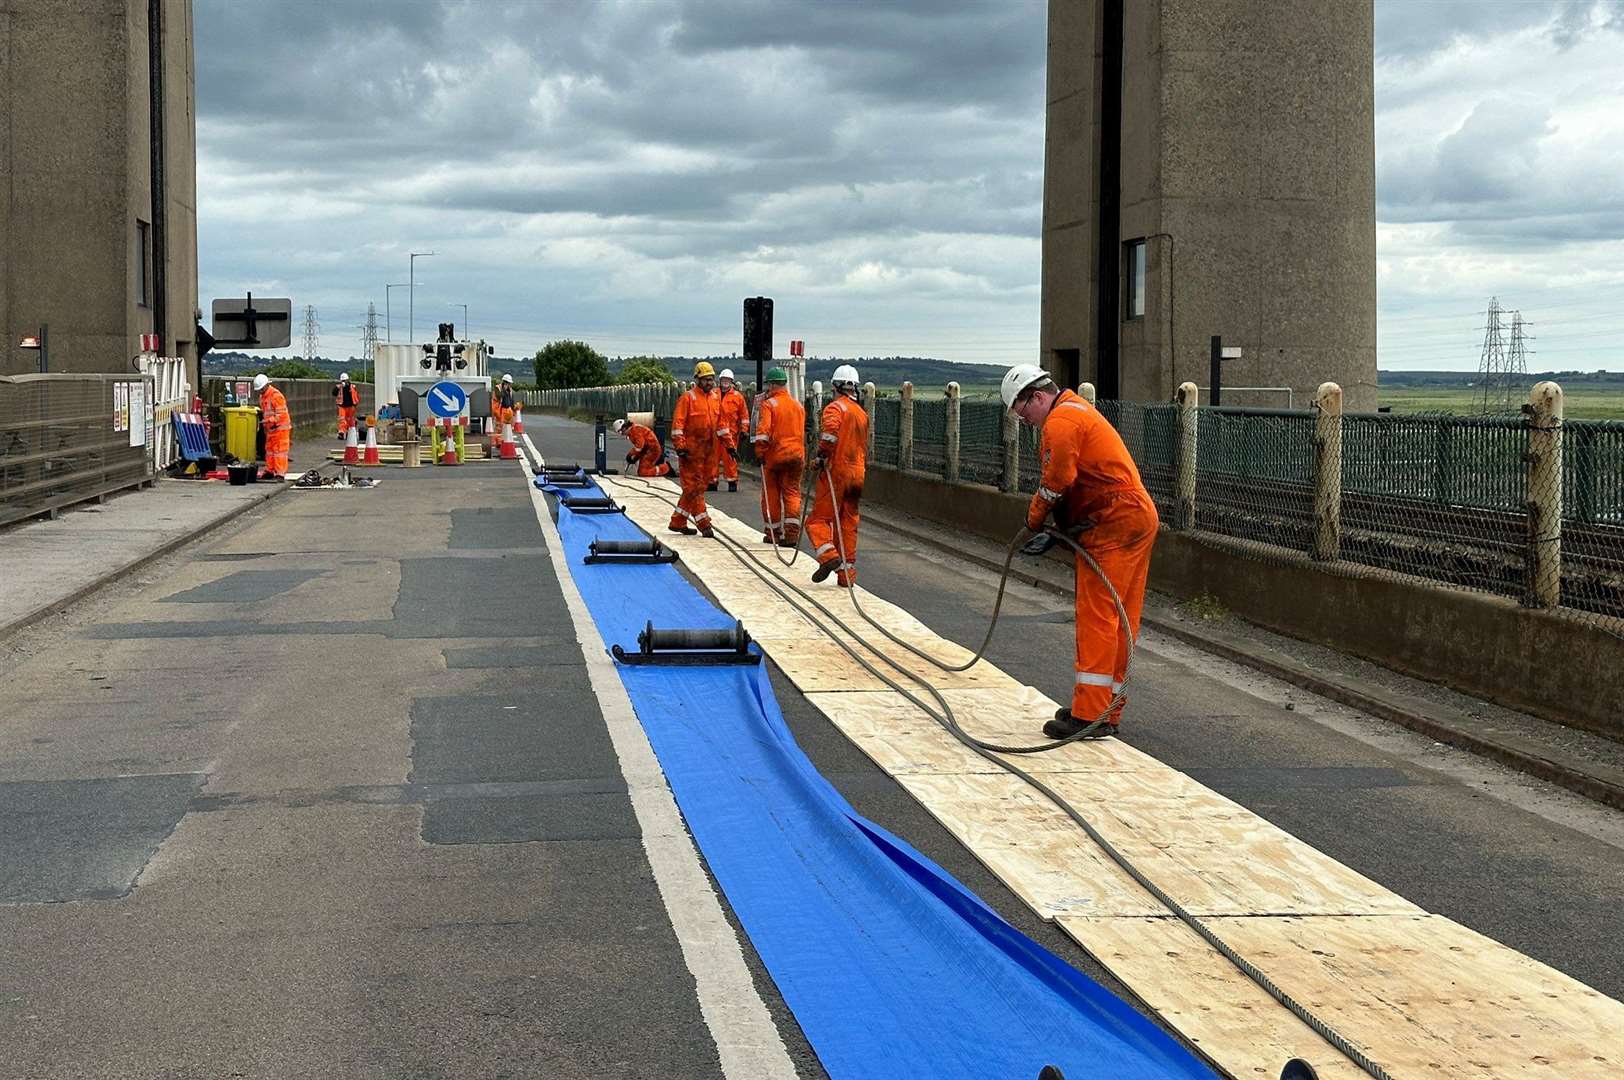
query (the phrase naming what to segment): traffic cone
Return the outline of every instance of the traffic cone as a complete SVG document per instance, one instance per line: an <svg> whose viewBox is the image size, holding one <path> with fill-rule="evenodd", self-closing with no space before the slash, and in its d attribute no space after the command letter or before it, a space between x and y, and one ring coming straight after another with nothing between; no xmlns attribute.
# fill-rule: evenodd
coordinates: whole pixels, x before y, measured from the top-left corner
<svg viewBox="0 0 1624 1080"><path fill-rule="evenodd" d="M458 465L459 461L455 432L451 420L447 419L445 423L445 437L446 441L445 450L440 464L449 465Z"/></svg>
<svg viewBox="0 0 1624 1080"><path fill-rule="evenodd" d="M344 465L356 465L360 463L357 426L351 424L346 431L344 455L342 460Z"/></svg>
<svg viewBox="0 0 1624 1080"><path fill-rule="evenodd" d="M376 433L375 418L367 417L367 437L363 459L361 463L364 466L382 466L379 451Z"/></svg>
<svg viewBox="0 0 1624 1080"><path fill-rule="evenodd" d="M516 401L514 407L514 419L512 427L513 434L516 436L524 435L524 431L522 419L522 414L523 402Z"/></svg>
<svg viewBox="0 0 1624 1080"><path fill-rule="evenodd" d="M501 448L500 455L503 460L518 460L517 444L514 438L514 426L512 422L507 422L503 427Z"/></svg>

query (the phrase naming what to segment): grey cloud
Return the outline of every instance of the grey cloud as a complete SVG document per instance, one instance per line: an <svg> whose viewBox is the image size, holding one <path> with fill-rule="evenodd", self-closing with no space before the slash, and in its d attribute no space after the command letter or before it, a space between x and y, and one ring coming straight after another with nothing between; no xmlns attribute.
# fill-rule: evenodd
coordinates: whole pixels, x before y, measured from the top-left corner
<svg viewBox="0 0 1624 1080"><path fill-rule="evenodd" d="M1463 40L1483 40L1531 28L1543 28L1561 48L1571 47L1592 32L1624 24L1624 0L1432 0L1424 3L1413 0L1375 0L1376 51L1378 59L1405 61L1418 59Z"/></svg>

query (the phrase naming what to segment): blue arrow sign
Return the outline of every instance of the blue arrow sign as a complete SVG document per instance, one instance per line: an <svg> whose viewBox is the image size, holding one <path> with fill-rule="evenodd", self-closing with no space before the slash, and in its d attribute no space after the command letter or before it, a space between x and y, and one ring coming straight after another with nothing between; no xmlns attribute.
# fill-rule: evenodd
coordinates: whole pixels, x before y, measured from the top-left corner
<svg viewBox="0 0 1624 1080"><path fill-rule="evenodd" d="M442 381L431 386L427 392L427 401L429 410L434 416L444 419L456 418L461 415L467 405L467 395L461 386L452 381Z"/></svg>

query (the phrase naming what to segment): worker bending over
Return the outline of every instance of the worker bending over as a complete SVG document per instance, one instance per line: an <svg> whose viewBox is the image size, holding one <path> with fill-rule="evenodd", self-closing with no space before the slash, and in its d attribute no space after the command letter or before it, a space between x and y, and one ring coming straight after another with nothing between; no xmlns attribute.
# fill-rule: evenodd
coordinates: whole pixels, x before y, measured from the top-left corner
<svg viewBox="0 0 1624 1080"><path fill-rule="evenodd" d="M838 585L849 588L855 581L859 504L865 477L868 418L857 400L860 376L852 365L841 365L835 370L832 380L835 396L822 411L817 449L817 475L813 508L805 524L819 564L811 579L819 583L836 571Z"/></svg>
<svg viewBox="0 0 1624 1080"><path fill-rule="evenodd" d="M713 536L705 495L706 489L715 473L716 433L719 423L720 400L715 388L715 371L710 363L701 360L694 369L695 384L679 398L674 410L671 434L678 458L682 493L669 525L670 531L692 535L696 531L707 537Z"/></svg>
<svg viewBox="0 0 1624 1080"><path fill-rule="evenodd" d="M762 507L764 522L763 542L794 548L800 539L802 500L800 485L805 465L805 407L787 392L788 373L782 367L773 367L766 374L767 390L758 405L757 429L753 439L756 454L762 465Z"/></svg>
<svg viewBox="0 0 1624 1080"><path fill-rule="evenodd" d="M734 375L731 369L723 369L718 377L720 409L717 448L717 466L708 490L717 491L720 479L726 478L729 492L738 491L738 447L749 432L750 426L749 406L742 391L737 389Z"/></svg>
<svg viewBox="0 0 1624 1080"><path fill-rule="evenodd" d="M1089 737L1115 734L1126 699L1122 693L1132 642L1137 638L1151 553L1159 524L1157 513L1133 460L1115 428L1093 406L1070 390L1061 391L1040 367L1020 364L1006 373L1001 386L1002 400L1026 423L1041 430L1039 450L1040 482L1028 508L1026 526L1036 533L1052 514L1057 528L1072 537L1093 558L1110 583L1109 589L1080 554L1075 557L1075 681L1070 707L1061 709L1043 729L1047 737L1061 739L1086 731ZM1129 624L1123 628L1111 588L1120 600ZM1035 554L1048 545L1041 541L1027 549Z"/></svg>
<svg viewBox="0 0 1624 1080"><path fill-rule="evenodd" d="M360 401L359 391L350 381L348 373L343 372L331 390L336 402L338 419L338 436L343 439L350 427L356 425L356 415Z"/></svg>
<svg viewBox="0 0 1624 1080"><path fill-rule="evenodd" d="M632 445L625 459L628 466L635 466L637 475L643 477L655 477L668 475L671 469L665 459L664 450L654 430L626 419L616 419L612 426L614 431L625 436Z"/></svg>
<svg viewBox="0 0 1624 1080"><path fill-rule="evenodd" d="M265 452L266 467L260 479L284 479L289 467L292 424L285 398L265 373L256 375L253 383L258 399L262 425L266 433Z"/></svg>

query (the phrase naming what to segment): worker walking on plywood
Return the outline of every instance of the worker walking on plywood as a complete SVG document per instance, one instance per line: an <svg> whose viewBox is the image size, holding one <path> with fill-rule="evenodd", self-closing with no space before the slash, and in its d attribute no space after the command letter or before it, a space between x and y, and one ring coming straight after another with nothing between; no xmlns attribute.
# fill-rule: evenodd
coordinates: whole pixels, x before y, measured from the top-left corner
<svg viewBox="0 0 1624 1080"><path fill-rule="evenodd" d="M762 506L764 522L763 542L794 548L800 539L802 500L800 484L805 464L805 407L787 392L788 373L782 367L773 367L766 373L767 393L760 399L757 430L753 438L756 454L762 465Z"/></svg>
<svg viewBox="0 0 1624 1080"><path fill-rule="evenodd" d="M655 432L649 428L626 419L616 419L612 426L614 431L625 436L632 445L625 459L628 466L635 466L637 475L641 477L656 477L668 475L671 469L665 459L664 450Z"/></svg>
<svg viewBox="0 0 1624 1080"><path fill-rule="evenodd" d="M696 531L707 537L713 536L705 495L706 489L715 473L716 433L719 423L720 400L715 390L715 371L710 363L701 360L694 369L695 385L679 398L674 410L671 434L678 458L682 493L669 525L670 531L692 535Z"/></svg>
<svg viewBox="0 0 1624 1080"><path fill-rule="evenodd" d="M1092 727L1091 736L1115 734L1126 700L1123 690L1131 644L1137 637L1152 548L1159 525L1157 512L1130 454L1115 428L1089 403L1069 390L1060 390L1044 370L1034 365L1017 365L1004 376L1001 388L1002 401L1024 422L1040 430L1040 484L1029 505L1026 524L1033 532L1041 531L1052 514L1057 528L1074 538L1100 568L1097 574L1080 553L1075 558L1075 680L1071 704L1044 725L1044 735L1062 740ZM1053 539L1028 547L1029 552L1040 553Z"/></svg>
<svg viewBox="0 0 1624 1080"><path fill-rule="evenodd" d="M725 477L730 492L738 491L738 446L749 433L750 425L749 406L742 392L737 389L734 375L731 369L723 369L718 377L720 409L717 451L717 469L708 490L717 490L720 480Z"/></svg>
<svg viewBox="0 0 1624 1080"><path fill-rule="evenodd" d="M292 427L291 418L285 398L265 373L255 375L253 386L258 397L262 425L266 433L265 468L260 479L283 479L288 471Z"/></svg>
<svg viewBox="0 0 1624 1080"><path fill-rule="evenodd" d="M858 402L859 374L852 365L840 365L831 378L836 395L822 411L817 449L817 479L813 509L805 524L819 564L811 579L816 583L825 580L831 572L837 572L837 584L849 588L855 581L860 499L865 478L868 417Z"/></svg>
<svg viewBox="0 0 1624 1080"><path fill-rule="evenodd" d="M343 439L350 427L355 426L360 397L358 389L353 385L347 372L342 372L331 390L336 402L338 434Z"/></svg>

